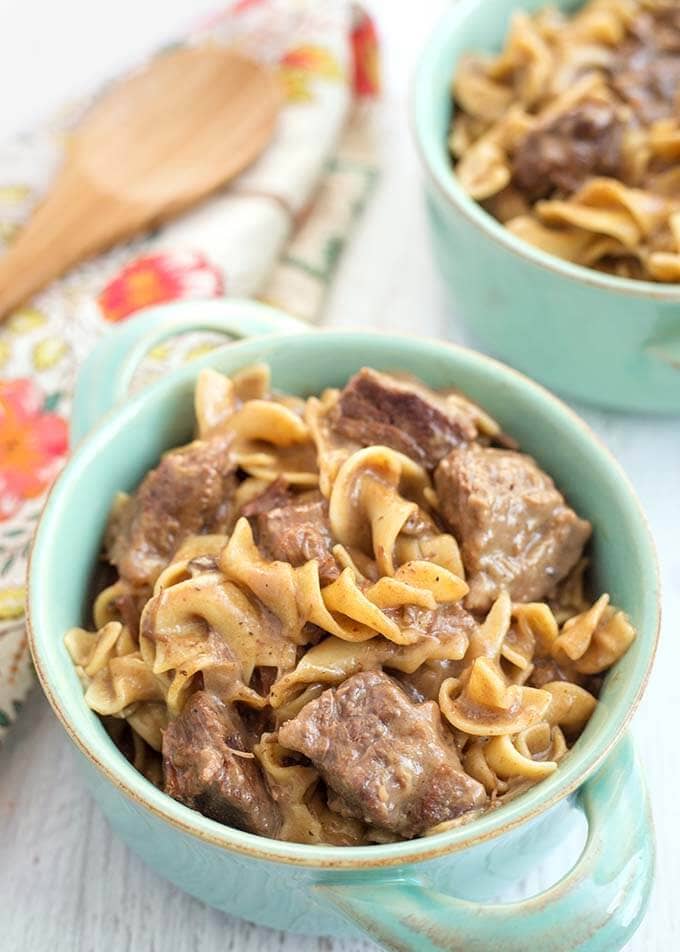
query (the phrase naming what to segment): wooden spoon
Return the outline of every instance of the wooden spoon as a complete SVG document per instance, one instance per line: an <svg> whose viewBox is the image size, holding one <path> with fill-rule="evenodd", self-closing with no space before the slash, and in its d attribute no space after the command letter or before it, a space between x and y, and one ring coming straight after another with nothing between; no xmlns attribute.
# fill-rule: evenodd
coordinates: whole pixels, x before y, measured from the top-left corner
<svg viewBox="0 0 680 952"><path fill-rule="evenodd" d="M216 45L173 50L156 58L149 66L116 86L95 105L69 143L64 162L48 194L0 261L0 319L81 260L177 214L226 182L253 161L266 146L273 133L280 103L280 91L276 76L261 65Z"/></svg>

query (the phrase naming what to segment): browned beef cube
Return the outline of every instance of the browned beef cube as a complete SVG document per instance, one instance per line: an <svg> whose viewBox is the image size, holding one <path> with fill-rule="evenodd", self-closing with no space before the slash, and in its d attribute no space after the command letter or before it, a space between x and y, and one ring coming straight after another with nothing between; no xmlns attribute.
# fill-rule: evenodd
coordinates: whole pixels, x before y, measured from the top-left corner
<svg viewBox="0 0 680 952"><path fill-rule="evenodd" d="M435 481L441 513L459 542L470 589L465 603L470 611L486 611L503 588L507 589L514 601L542 600L577 562L592 528L569 507L549 476L542 471L530 457L513 451L471 445L454 450L440 464L435 473Z"/></svg>
<svg viewBox="0 0 680 952"><path fill-rule="evenodd" d="M622 158L621 149L623 126L612 104L597 100L584 100L572 108L560 114L548 124L531 131L519 144L513 160L513 181L531 201L549 196L555 191L570 194L577 190L590 175L619 175Z"/></svg>
<svg viewBox="0 0 680 952"><path fill-rule="evenodd" d="M327 690L317 699L307 704L295 718L285 723L279 730L279 740L284 746L304 754L315 764L333 795L328 802L336 810L405 837L417 835L435 825L482 806L486 798L482 786L462 770L453 742L445 732L437 705L431 702L414 705L392 678L382 673L364 672L353 676L336 689Z"/></svg>
<svg viewBox="0 0 680 952"><path fill-rule="evenodd" d="M259 764L248 750L245 727L234 707L226 705L213 695L200 691L193 695L178 718L170 724L163 736L163 767L166 793L188 806L221 823L263 836L276 837L281 823L279 811L271 796L263 778Z"/></svg>
<svg viewBox="0 0 680 952"><path fill-rule="evenodd" d="M240 514L249 518L279 507L288 504L293 497L289 490L287 481L282 477L278 477L257 495L250 499L241 509Z"/></svg>
<svg viewBox="0 0 680 952"><path fill-rule="evenodd" d="M230 528L233 496L237 482L229 452L229 439L217 437L206 441L197 441L164 455L158 467L148 473L132 497L127 501L117 523L109 550L110 561L117 566L121 576L135 585L152 584L185 538L194 534L226 532Z"/></svg>
<svg viewBox="0 0 680 952"><path fill-rule="evenodd" d="M632 109L636 117L644 124L650 124L660 119L665 119L675 114L675 103L680 81L680 10L675 0L669 0L669 4L650 4L648 10L638 16L628 25L627 36L615 49L613 59L608 68L614 90Z"/></svg>
<svg viewBox="0 0 680 952"><path fill-rule="evenodd" d="M384 445L399 451L432 469L453 447L476 438L477 429L471 417L462 409L447 402L445 398L416 381L404 381L365 367L352 377L340 395L336 416L333 422L334 428L362 445Z"/></svg>
<svg viewBox="0 0 680 952"><path fill-rule="evenodd" d="M280 486L274 484L244 507L244 513L254 519L257 541L265 557L275 560L287 562L298 568L313 559L317 560L322 584L327 584L339 576L339 569L331 551L333 544L330 528L327 502L319 492L309 492L297 495L288 492L282 494Z"/></svg>

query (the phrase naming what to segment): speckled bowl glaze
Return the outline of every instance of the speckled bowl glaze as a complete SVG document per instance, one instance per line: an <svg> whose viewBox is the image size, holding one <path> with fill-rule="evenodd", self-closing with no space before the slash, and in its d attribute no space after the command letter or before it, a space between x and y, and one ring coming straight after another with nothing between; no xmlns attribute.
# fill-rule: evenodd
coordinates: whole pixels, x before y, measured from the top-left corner
<svg viewBox="0 0 680 952"><path fill-rule="evenodd" d="M644 784L625 728L645 686L655 650L658 622L658 581L653 543L636 498L620 467L579 419L551 394L511 369L477 353L437 341L368 332L310 331L268 308L247 302L218 301L171 306L147 312L111 334L84 366L74 404L74 439L82 439L49 496L34 542L30 573L30 637L35 664L44 690L80 754L87 781L114 829L155 870L204 902L256 923L305 933L343 935L368 934L386 949L426 951L465 948L467 952L586 949L611 952L624 944L641 921L653 875L653 835ZM594 583L629 613L640 634L607 679L596 711L584 733L555 774L505 806L446 833L402 843L349 848L300 845L269 840L223 826L177 803L146 781L115 748L98 719L84 704L81 687L63 642L65 629L87 621L87 590L114 492L133 488L166 449L190 439L193 423L192 394L199 368L209 366L228 374L255 361L268 362L277 388L305 396L341 384L362 365L412 371L434 387L457 386L482 404L556 479L577 509L594 523ZM132 398L118 402L141 356L156 342L188 328L216 328L239 340L179 369ZM506 905L487 903L505 884L525 875L565 838L576 811L585 811L590 830L585 849L573 870L555 886L531 900Z"/></svg>
<svg viewBox="0 0 680 952"><path fill-rule="evenodd" d="M457 59L466 51L499 51L513 11L520 9L534 11L546 5L546 0L461 0L450 7L425 48L415 78L412 107L413 131L426 174L426 198L436 259L455 306L485 349L566 395L611 408L680 414L680 286L622 279L573 264L546 253L515 237L463 191L453 172L446 142L451 113L450 87ZM574 0L552 0L556 6L568 13L582 4Z"/></svg>

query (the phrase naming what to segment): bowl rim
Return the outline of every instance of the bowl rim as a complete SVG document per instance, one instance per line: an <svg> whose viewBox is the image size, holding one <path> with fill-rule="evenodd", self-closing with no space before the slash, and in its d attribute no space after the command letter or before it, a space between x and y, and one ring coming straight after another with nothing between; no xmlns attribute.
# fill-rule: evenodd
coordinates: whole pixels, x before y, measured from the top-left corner
<svg viewBox="0 0 680 952"><path fill-rule="evenodd" d="M463 215L469 223L512 254L564 278L609 292L654 300L680 303L680 282L656 282L621 277L573 263L531 245L511 232L465 192L449 162L442 163L439 151L443 144L432 132L431 106L434 82L433 65L446 53L451 37L465 21L481 14L485 0L458 0L439 20L429 35L420 55L410 84L409 105L409 122L416 150L429 181L445 201ZM511 11L522 7L522 0L506 0ZM452 75L455 60L450 56Z"/></svg>
<svg viewBox="0 0 680 952"><path fill-rule="evenodd" d="M219 348L203 358L175 370L108 412L80 443L50 489L35 531L29 556L26 617L28 641L40 684L59 720L76 747L115 788L133 802L183 833L229 851L282 864L323 869L358 869L383 868L421 862L474 846L503 834L546 812L583 784L603 762L623 734L647 687L658 644L661 612L659 568L653 536L638 497L624 470L604 443L574 411L544 387L509 366L469 348L431 338L370 330L327 329L269 334L227 345L230 351L247 349L249 345L280 341L292 344L314 337L398 342L406 347L442 348L479 369L481 375L501 376L521 388L563 418L563 424L581 433L578 438L588 441L619 484L634 513L647 551L655 605L653 639L637 682L637 688L619 722L611 724L604 740L594 744L575 767L568 760L555 775L555 789L548 795L549 778L496 811L490 810L469 823L428 837L385 844L350 847L302 844L269 839L224 826L181 804L156 788L129 764L107 737L99 753L84 739L42 655L41 636L35 627L38 582L34 559L63 489L72 492L79 479L71 476L81 465L85 470L111 427L129 425L153 394L193 378L201 367L210 366L225 348Z"/></svg>

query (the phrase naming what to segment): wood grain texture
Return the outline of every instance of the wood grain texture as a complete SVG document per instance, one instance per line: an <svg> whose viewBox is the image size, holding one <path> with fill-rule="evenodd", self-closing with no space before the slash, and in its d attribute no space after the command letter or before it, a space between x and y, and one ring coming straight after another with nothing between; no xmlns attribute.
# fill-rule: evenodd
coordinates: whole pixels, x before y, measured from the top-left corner
<svg viewBox="0 0 680 952"><path fill-rule="evenodd" d="M69 141L63 164L47 194L0 261L0 318L73 266L100 251L172 217L199 201L248 166L271 140L281 99L278 79L273 71L224 48L206 45L164 52L139 72L115 85L92 107Z"/></svg>
<svg viewBox="0 0 680 952"><path fill-rule="evenodd" d="M34 691L0 755L0 949L5 952L199 952L367 952L373 945L286 936L229 919L182 894L150 872L115 838L79 783L69 745L38 691ZM382 26L386 50L387 96L380 131L385 173L340 270L328 309L328 323L338 326L376 326L391 330L443 335L447 327L456 341L471 342L447 303L431 258L416 159L409 138L406 114L407 78L416 52L446 0L421 0L416 17L410 4L398 12L389 0L372 0ZM680 636L680 545L680 422L596 411L577 407L617 456L635 484L649 516L658 545L664 584L664 623L658 658L649 688L633 726L651 792L658 845L657 879L648 915L626 952L669 952L680 947L680 797L680 763L675 753L680 710ZM539 870L525 886L531 892L554 877L556 870ZM188 0L167 3L180 16ZM134 2L119 0L132 22ZM84 0L67 0L74 8Z"/></svg>

